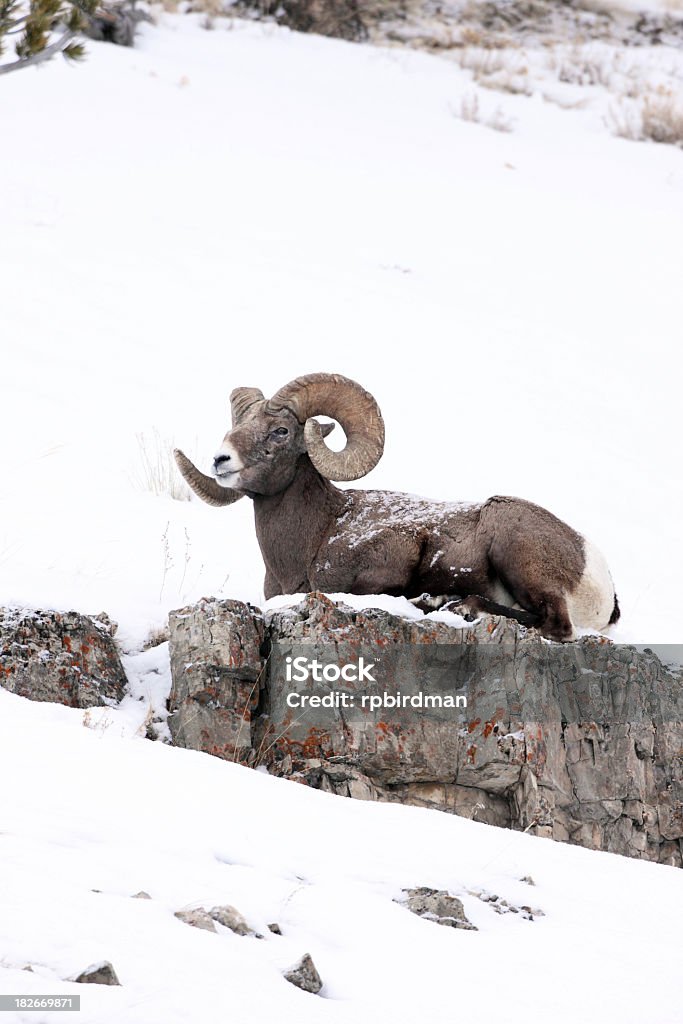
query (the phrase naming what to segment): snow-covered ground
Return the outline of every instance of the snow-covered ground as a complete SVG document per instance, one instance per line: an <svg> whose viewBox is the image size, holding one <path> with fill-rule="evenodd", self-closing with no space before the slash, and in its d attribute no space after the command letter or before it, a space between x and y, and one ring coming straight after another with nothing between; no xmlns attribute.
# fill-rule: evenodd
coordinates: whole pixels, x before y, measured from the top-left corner
<svg viewBox="0 0 683 1024"><path fill-rule="evenodd" d="M55 63L0 80L0 336L2 343L0 490L0 603L108 612L118 622L132 692L120 708L80 712L0 694L0 992L81 992L86 1024L251 1021L533 1022L679 1020L680 872L560 845L432 812L340 800L205 756L142 741L146 711L162 708L169 677L165 647L139 653L146 636L164 624L168 609L211 594L262 602L262 569L247 500L224 510L175 499L146 482L140 454L180 444L206 467L228 424L228 394L238 384L273 391L295 375L318 370L346 373L375 393L387 422L387 452L367 483L448 499L515 493L544 504L598 542L612 565L623 613L615 638L643 643L680 641L680 305L683 154L674 148L615 140L602 124L604 97L569 110L534 95L495 94L473 84L471 71L427 55L300 36L269 26L217 20L211 33L196 18L167 16L143 29L135 51L91 43L83 68ZM405 886L446 888L460 897L479 932L457 931L418 919L392 901ZM265 940L198 931L172 917L179 908L234 903ZM282 980L281 970L309 951L326 982L320 998L302 993ZM123 987L76 986L64 980L100 959L112 960ZM475 88L484 119L499 107L514 131L496 132L459 116ZM544 911L534 921L492 911L481 892Z"/></svg>
<svg viewBox="0 0 683 1024"><path fill-rule="evenodd" d="M107 726L83 727L84 712L29 702L0 690L0 778L4 779L0 828L0 993L80 994L82 1024L203 1024L216 1021L369 1024L376 1021L495 1024L510 1022L572 1024L576 1021L673 1024L680 1020L680 914L683 874L678 870L559 844L421 809L344 800L200 754L124 737L126 720L112 709ZM467 916L479 931L454 930L416 917L394 902L403 889L424 885L461 897ZM174 918L176 910L234 904L263 939L199 931ZM308 951L325 982L319 997L300 991L284 980L281 972ZM122 986L77 985L66 980L102 959L112 963ZM54 1024L55 1013L7 1014L8 1024ZM533 910L534 921L514 912L496 913L480 894ZM281 925L282 937L267 931L271 921ZM142 889L152 899L132 899Z"/></svg>
<svg viewBox="0 0 683 1024"><path fill-rule="evenodd" d="M276 27L217 20L214 32L201 29L200 18L163 16L158 27L144 26L135 51L91 42L84 67L59 63L3 77L0 100L3 145L0 271L3 379L0 472L0 602L106 611L120 622L123 646L134 650L171 608L209 593L261 601L262 571L247 499L224 511L151 493L139 484L140 433L148 445L180 443L206 466L228 425L228 393L236 385L255 385L270 393L297 374L320 370L346 373L374 392L386 416L386 455L367 483L448 499L515 493L544 504L600 544L612 568L624 616L614 636L646 643L679 640L680 508L679 373L683 154L675 148L613 139L594 109L563 110L541 98L479 91L483 113L500 106L515 125L507 134L456 117L473 86L470 74L437 57L297 35Z"/></svg>

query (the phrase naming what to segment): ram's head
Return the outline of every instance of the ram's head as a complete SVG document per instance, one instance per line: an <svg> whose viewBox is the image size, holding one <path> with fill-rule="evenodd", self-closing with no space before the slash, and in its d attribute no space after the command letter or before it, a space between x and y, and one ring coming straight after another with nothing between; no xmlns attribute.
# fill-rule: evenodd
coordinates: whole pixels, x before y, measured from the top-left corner
<svg viewBox="0 0 683 1024"><path fill-rule="evenodd" d="M358 384L341 375L318 373L297 378L268 399L257 388L238 388L231 393L232 428L226 435L214 459L213 477L201 473L180 450L176 450L175 457L181 473L194 492L205 501L214 505L229 505L245 494L273 495L287 488L294 478L300 457L306 453L321 476L331 480L348 481L362 477L376 465L382 454L384 442L384 426L381 413L373 397ZM348 441L342 451L334 452L325 445L324 438L333 428L333 424L321 424L314 418L320 414L340 422Z"/></svg>

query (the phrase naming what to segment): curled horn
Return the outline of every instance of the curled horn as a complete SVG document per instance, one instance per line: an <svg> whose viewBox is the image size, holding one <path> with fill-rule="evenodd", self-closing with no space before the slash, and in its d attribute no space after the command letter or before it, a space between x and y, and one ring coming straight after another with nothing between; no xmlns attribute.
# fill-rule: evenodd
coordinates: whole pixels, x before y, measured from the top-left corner
<svg viewBox="0 0 683 1024"><path fill-rule="evenodd" d="M182 475L194 493L207 503L216 506L230 505L242 497L242 493L229 488L225 488L218 484L216 480L200 472L181 450L175 448L174 455L176 463Z"/></svg>
<svg viewBox="0 0 683 1024"><path fill-rule="evenodd" d="M305 424L304 435L308 454L315 468L326 478L341 481L355 480L367 474L380 460L384 445L384 426L382 416L375 399L356 382L337 374L315 373L297 378L279 390L268 402L266 407L268 412L277 412L285 408L290 409L301 423ZM325 445L322 425L312 418L317 415L324 415L339 421L346 435L348 442L342 451L334 452Z"/></svg>
<svg viewBox="0 0 683 1024"><path fill-rule="evenodd" d="M233 429L243 419L249 408L257 402L265 401L265 397L259 389L242 387L233 390L230 396L232 423Z"/></svg>

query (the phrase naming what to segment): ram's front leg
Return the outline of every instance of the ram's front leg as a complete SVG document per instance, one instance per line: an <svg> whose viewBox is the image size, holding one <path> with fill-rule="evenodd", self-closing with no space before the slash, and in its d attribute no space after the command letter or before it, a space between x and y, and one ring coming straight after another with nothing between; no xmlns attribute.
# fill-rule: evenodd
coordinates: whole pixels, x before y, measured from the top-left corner
<svg viewBox="0 0 683 1024"><path fill-rule="evenodd" d="M475 620L479 614L485 613L503 616L514 620L525 626L530 627L538 626L541 621L541 615L535 612L531 612L501 604L483 596L477 595L470 595L466 597L455 595L434 595L425 594L411 600L412 604L426 613L437 610L451 611L471 622Z"/></svg>
<svg viewBox="0 0 683 1024"><path fill-rule="evenodd" d="M413 591L412 582L417 574L421 556L421 550L419 542L413 538L393 533L387 530L374 537L369 541L348 551L349 563L354 567L354 577L350 592L356 594L385 594L393 596L402 596Z"/></svg>
<svg viewBox="0 0 683 1024"><path fill-rule="evenodd" d="M466 598L451 594L432 595L425 593L418 597L410 599L410 603L420 610L426 613L438 610L448 610L460 615L468 621L474 621L479 610L471 607L472 598Z"/></svg>

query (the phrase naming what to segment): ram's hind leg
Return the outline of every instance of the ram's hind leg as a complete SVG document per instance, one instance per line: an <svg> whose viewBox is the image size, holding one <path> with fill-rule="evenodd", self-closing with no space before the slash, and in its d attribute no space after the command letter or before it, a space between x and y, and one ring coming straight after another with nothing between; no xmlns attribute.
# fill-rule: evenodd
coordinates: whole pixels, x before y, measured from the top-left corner
<svg viewBox="0 0 683 1024"><path fill-rule="evenodd" d="M496 570L504 585L519 606L536 618L536 626L546 637L559 641L567 641L574 638L575 632L570 616L565 596L561 589L548 584L548 580L535 580L532 572L525 574L514 567L495 565Z"/></svg>
<svg viewBox="0 0 683 1024"><path fill-rule="evenodd" d="M539 629L546 637L562 642L572 640L575 636L575 631L569 613L565 597L561 594L546 594L542 599L542 607L539 611L540 617Z"/></svg>

